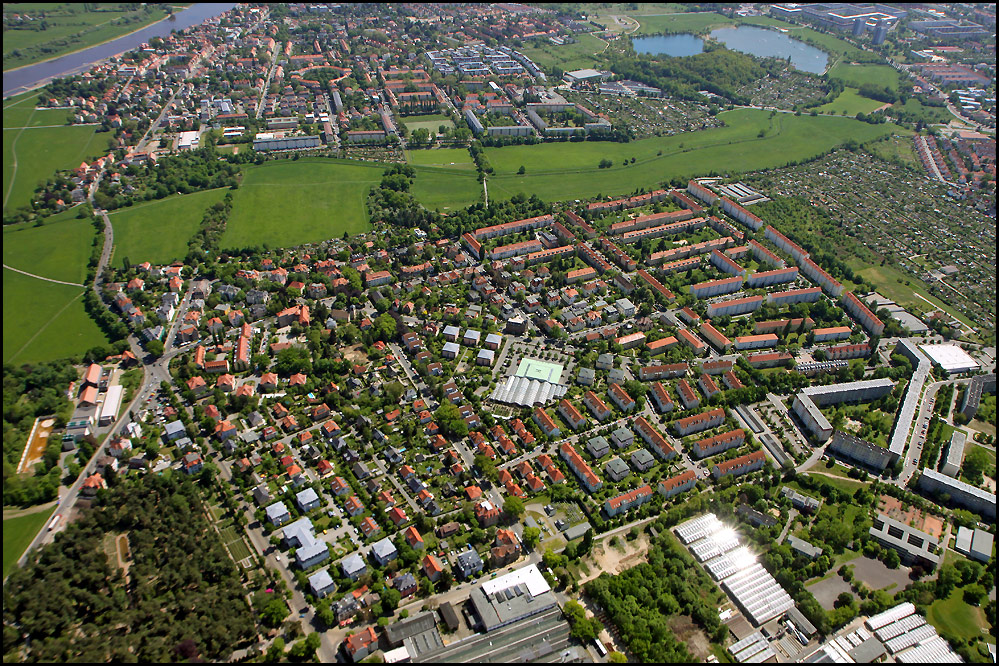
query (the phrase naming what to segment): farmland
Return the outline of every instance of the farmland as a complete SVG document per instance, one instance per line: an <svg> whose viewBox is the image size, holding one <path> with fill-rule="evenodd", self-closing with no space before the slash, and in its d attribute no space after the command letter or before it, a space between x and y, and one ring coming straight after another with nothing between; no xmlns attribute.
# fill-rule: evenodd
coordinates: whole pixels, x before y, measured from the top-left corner
<svg viewBox="0 0 999 666"><path fill-rule="evenodd" d="M86 125L64 126L66 111L34 110L37 94L26 94L5 102L3 138L3 208L5 214L20 206L28 204L37 185L51 177L56 170L77 167L80 162L105 154L111 134L96 133L96 127Z"/></svg>
<svg viewBox="0 0 999 666"><path fill-rule="evenodd" d="M185 195L171 197L120 209L109 215L114 230L115 248L113 256L113 265L121 268L126 257L132 264L148 261L155 264L169 263L186 256L188 240L197 232L204 212L209 206L222 200L226 190L217 189Z"/></svg>
<svg viewBox="0 0 999 666"><path fill-rule="evenodd" d="M816 156L850 139L863 143L898 129L890 125L875 126L845 118L798 116L779 114L772 117L765 111L741 109L720 114L727 126L693 133L621 143L559 143L486 149L486 153L497 174L489 178L489 188L497 198L522 192L550 200L592 197L599 193L606 195L622 194L673 179L728 171L736 164L741 171L770 168ZM610 159L614 165L606 170L596 168L601 159ZM522 164L526 175L515 174Z"/></svg>
<svg viewBox="0 0 999 666"><path fill-rule="evenodd" d="M3 44L4 71L57 57L120 37L166 17L166 12L159 7L150 6L148 11L126 7L127 3L108 3L98 11L95 6L72 3L57 4L25 3L12 3L5 5L5 12L20 13L44 10L46 28L43 32L31 29L19 30L5 29Z"/></svg>
<svg viewBox="0 0 999 666"><path fill-rule="evenodd" d="M85 278L87 265L95 232L89 215L82 219L78 217L78 209L70 209L46 219L44 226L13 225L5 228L3 234L3 263L12 267L51 279L82 284Z"/></svg>

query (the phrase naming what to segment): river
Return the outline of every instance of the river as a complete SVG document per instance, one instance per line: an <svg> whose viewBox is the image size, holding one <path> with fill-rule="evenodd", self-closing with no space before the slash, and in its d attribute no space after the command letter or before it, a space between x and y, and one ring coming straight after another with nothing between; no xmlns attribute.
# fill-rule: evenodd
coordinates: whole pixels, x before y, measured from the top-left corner
<svg viewBox="0 0 999 666"><path fill-rule="evenodd" d="M191 7L175 13L173 21L168 18L117 39L47 61L23 67L3 74L3 97L7 97L42 85L53 79L83 72L95 64L114 56L134 49L147 42L154 37L164 37L174 30L179 31L192 26L198 25L235 7L239 3L196 3Z"/></svg>

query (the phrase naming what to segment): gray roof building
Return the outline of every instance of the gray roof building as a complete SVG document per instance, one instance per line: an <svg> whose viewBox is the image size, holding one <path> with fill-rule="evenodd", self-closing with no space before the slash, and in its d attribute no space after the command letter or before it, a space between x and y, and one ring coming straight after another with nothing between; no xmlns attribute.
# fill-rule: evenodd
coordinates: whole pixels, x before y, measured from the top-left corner
<svg viewBox="0 0 999 666"><path fill-rule="evenodd" d="M373 556L380 566L383 566L398 556L398 552L394 544L393 545L387 536L372 545L371 552Z"/></svg>

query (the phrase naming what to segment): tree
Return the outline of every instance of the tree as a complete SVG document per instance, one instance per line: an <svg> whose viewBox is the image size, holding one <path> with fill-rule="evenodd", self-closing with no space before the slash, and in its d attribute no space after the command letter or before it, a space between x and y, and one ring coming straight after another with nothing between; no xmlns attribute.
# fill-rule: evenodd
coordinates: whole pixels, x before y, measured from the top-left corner
<svg viewBox="0 0 999 666"><path fill-rule="evenodd" d="M286 603L281 597L275 596L264 607L261 613L263 621L266 625L274 628L279 627L284 620L290 613L290 611Z"/></svg>
<svg viewBox="0 0 999 666"><path fill-rule="evenodd" d="M525 509L523 500L514 496L510 496L505 501L503 507L505 513L514 518L519 519L524 513Z"/></svg>
<svg viewBox="0 0 999 666"><path fill-rule="evenodd" d="M533 551L540 541L541 532L539 528L530 526L528 526L523 529L522 539L526 548Z"/></svg>
<svg viewBox="0 0 999 666"><path fill-rule="evenodd" d="M966 586L963 591L963 598L966 603L975 606L979 606L981 602L985 597L987 593L983 586L976 583L971 585Z"/></svg>
<svg viewBox="0 0 999 666"><path fill-rule="evenodd" d="M165 347L163 342L154 338L153 340L146 342L146 349L152 356L157 357L161 356L164 352Z"/></svg>

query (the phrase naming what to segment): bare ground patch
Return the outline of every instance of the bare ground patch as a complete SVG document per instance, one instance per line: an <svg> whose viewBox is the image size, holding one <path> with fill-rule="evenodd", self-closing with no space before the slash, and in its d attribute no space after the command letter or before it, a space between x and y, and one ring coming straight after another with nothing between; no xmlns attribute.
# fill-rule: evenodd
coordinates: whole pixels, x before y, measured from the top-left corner
<svg viewBox="0 0 999 666"><path fill-rule="evenodd" d="M584 583L597 577L604 571L613 574L618 574L645 561L649 547L648 536L643 532L632 542L618 536L618 547L612 547L607 540L602 541L594 546L593 550L586 562L590 572L580 583Z"/></svg>
<svg viewBox="0 0 999 666"><path fill-rule="evenodd" d="M711 653L710 642L702 629L695 624L689 615L671 617L668 623L676 638L686 644L688 650L700 663L705 663L707 658Z"/></svg>

